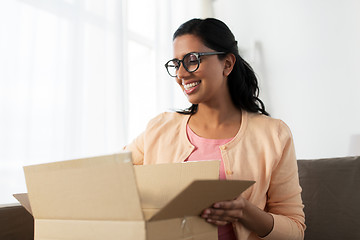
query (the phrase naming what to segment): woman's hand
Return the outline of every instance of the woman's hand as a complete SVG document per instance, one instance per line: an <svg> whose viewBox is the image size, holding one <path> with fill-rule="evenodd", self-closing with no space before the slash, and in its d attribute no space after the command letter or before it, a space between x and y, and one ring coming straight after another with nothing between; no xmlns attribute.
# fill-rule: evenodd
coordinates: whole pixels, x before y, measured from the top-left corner
<svg viewBox="0 0 360 240"><path fill-rule="evenodd" d="M240 198L235 200L231 201L220 202L213 204L212 208L205 209L202 214L201 217L205 218L206 220L207 221L216 225L220 226L227 225L225 224L236 222L243 218L243 212L245 205L246 204L244 199Z"/></svg>
<svg viewBox="0 0 360 240"><path fill-rule="evenodd" d="M274 221L272 215L260 209L245 199L241 197L234 200L221 202L216 203L210 208L205 209L201 215L202 218L206 219L207 222L220 226L225 225L229 223L239 222L251 231L255 232L258 236L263 237L270 233L273 227Z"/></svg>

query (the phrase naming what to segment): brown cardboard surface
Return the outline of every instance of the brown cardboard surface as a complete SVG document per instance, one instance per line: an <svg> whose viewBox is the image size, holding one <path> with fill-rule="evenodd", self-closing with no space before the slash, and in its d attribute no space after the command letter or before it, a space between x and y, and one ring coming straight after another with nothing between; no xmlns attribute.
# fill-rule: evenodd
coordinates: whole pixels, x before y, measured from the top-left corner
<svg viewBox="0 0 360 240"><path fill-rule="evenodd" d="M170 164L147 165L141 166L134 166L137 184L140 196L141 205L146 219L147 219L163 207L173 198L195 180L202 179L218 179L219 175L219 161L203 161L199 162L178 163Z"/></svg>
<svg viewBox="0 0 360 240"><path fill-rule="evenodd" d="M17 194L13 194L13 195L30 214L32 214L31 206L28 198L28 194L26 193L19 193Z"/></svg>
<svg viewBox="0 0 360 240"><path fill-rule="evenodd" d="M188 217L184 219L171 219L151 222L137 221L93 221L61 220L42 220L44 219L35 220L35 240L52 240L56 239L67 240L97 240L101 239L112 240L170 240L218 240L217 227L206 222L198 217Z"/></svg>
<svg viewBox="0 0 360 240"><path fill-rule="evenodd" d="M97 240L101 239L108 240L121 240L125 239L144 240L146 239L146 230L144 221L90 221L82 220L84 221L74 220L46 220L40 219L35 221L35 240L52 240L56 239L67 240Z"/></svg>
<svg viewBox="0 0 360 240"><path fill-rule="evenodd" d="M233 180L229 181L209 180L196 180L183 191L180 193L173 199L164 207L150 219L150 221L155 220L167 219L172 218L177 218L185 216L196 216L200 214L202 210L210 206L214 203L219 201L230 200L234 199L238 196L245 190L255 182L253 181L247 181Z"/></svg>
<svg viewBox="0 0 360 240"><path fill-rule="evenodd" d="M168 239L183 240L187 239L200 240L217 239L217 228L197 216L202 210L217 201L231 199L237 196L253 183L249 181L218 181L219 169L219 161L208 161L140 166L133 166L131 162L131 154L127 153L116 154L92 158L50 163L24 167L25 176L28 189L28 197L35 221L35 240L43 240L48 239L57 240L84 239L91 240L100 239L163 240ZM26 195L16 195L22 204L26 204ZM152 216L151 221L146 221Z"/></svg>
<svg viewBox="0 0 360 240"><path fill-rule="evenodd" d="M131 155L121 154L99 158L83 159L51 163L24 167L24 169L29 198L34 218L36 219L99 220L143 220L143 216L139 200L132 163L129 161Z"/></svg>
<svg viewBox="0 0 360 240"><path fill-rule="evenodd" d="M181 239L202 240L218 240L217 228L215 225L209 224L201 218L197 217L187 217L185 218L177 218L165 220L147 222L147 235L148 239L167 240Z"/></svg>

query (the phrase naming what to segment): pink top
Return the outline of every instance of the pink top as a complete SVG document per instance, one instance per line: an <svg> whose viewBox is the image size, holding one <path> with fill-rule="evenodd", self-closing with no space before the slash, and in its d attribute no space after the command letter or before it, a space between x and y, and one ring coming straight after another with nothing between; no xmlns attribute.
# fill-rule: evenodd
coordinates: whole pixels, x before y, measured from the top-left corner
<svg viewBox="0 0 360 240"><path fill-rule="evenodd" d="M232 138L228 139L209 139L203 138L197 135L192 131L187 124L187 135L191 144L193 144L195 148L186 161L191 161L214 160L221 160L219 176L220 180L225 180L226 176L224 168L224 165L219 146L223 145L232 140ZM228 225L218 227L218 236L219 240L236 240L232 224L226 224Z"/></svg>

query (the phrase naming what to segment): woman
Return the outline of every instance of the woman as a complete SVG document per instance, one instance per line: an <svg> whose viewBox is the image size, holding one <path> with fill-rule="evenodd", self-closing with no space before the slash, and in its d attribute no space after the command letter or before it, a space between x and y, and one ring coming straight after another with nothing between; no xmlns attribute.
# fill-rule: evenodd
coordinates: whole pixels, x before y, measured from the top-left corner
<svg viewBox="0 0 360 240"><path fill-rule="evenodd" d="M295 152L290 130L282 121L270 118L262 102L258 97L258 83L252 68L240 57L235 39L229 28L222 22L216 19L193 19L180 26L173 36L174 58L165 64L168 72L177 82L192 105L189 109L175 113L163 113L150 121L145 132L125 148L132 151L134 164L148 164L221 159L220 179L241 179L256 180L255 184L235 200L216 203L210 208L204 210L201 216L208 222L219 226L219 239L303 239L305 226L301 190L299 185Z"/></svg>

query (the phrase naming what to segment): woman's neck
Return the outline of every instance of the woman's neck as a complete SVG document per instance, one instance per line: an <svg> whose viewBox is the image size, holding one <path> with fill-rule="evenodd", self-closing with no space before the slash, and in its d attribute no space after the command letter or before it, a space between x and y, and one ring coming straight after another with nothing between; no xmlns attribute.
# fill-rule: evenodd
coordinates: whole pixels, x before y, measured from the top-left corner
<svg viewBox="0 0 360 240"><path fill-rule="evenodd" d="M199 104L198 109L196 113L190 117L189 122L189 127L198 135L202 137L216 139L222 139L234 137L238 131L240 127L241 121L241 111L231 104L224 106L211 107L207 105L203 104Z"/></svg>
<svg viewBox="0 0 360 240"><path fill-rule="evenodd" d="M225 124L232 121L234 117L238 116L240 114L240 110L239 110L233 106L234 105L224 107L222 106L214 107L210 107L205 105L199 104L198 106L197 113L193 116L199 120L209 123L209 125L213 125L215 127L219 125Z"/></svg>

